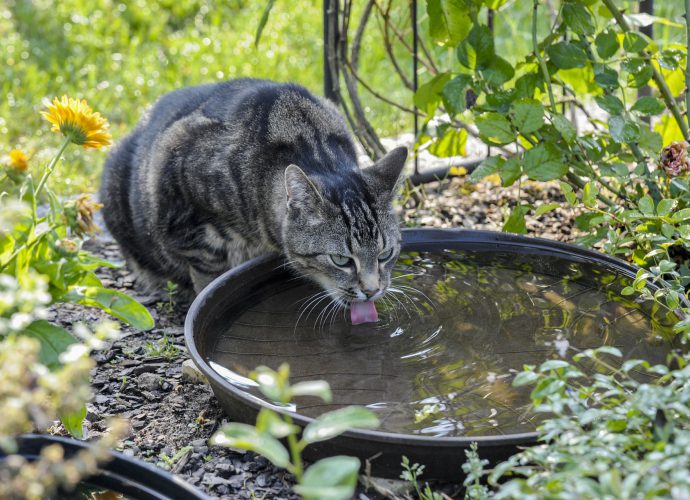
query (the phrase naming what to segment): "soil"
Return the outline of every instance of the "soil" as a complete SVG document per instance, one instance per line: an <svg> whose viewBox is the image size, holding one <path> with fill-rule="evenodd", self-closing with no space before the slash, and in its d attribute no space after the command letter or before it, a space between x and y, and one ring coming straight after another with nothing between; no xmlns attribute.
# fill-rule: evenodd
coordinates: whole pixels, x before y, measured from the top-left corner
<svg viewBox="0 0 690 500"><path fill-rule="evenodd" d="M242 499L259 498L292 499L292 478L260 456L208 445L207 440L225 421L224 415L208 386L183 376L182 363L187 357L183 336L183 321L188 304L177 303L174 296L169 299L162 295L152 296L139 289L134 276L126 266L115 269L103 268L98 272L104 284L131 295L148 307L156 321L156 328L147 332L138 332L123 325L122 336L107 350L97 354L92 382L94 397L88 406L87 427L90 438L96 438L108 430L108 418L119 416L128 418L131 430L123 443L122 452L170 470L211 496ZM502 188L489 181L473 185L461 178L423 185L404 200L402 211L404 225L500 230L505 213L519 198L535 204L564 201L557 186L544 184ZM572 210L559 208L527 223L529 234L564 241L574 240ZM79 322L93 323L107 316L101 311L68 304L56 307L52 312L53 320L67 327ZM122 262L118 246L105 231L84 246L87 250L113 261ZM452 498L460 494L460 485L436 485ZM362 488L357 493L358 499L381 498L376 492Z"/></svg>

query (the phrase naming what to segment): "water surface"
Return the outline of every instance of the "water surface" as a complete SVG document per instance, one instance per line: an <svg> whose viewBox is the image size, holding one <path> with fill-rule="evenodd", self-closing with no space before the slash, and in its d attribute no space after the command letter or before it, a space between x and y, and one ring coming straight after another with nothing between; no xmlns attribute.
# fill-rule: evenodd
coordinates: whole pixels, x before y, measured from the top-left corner
<svg viewBox="0 0 690 500"><path fill-rule="evenodd" d="M610 344L624 352L624 359L641 358L654 363L664 363L671 348L673 313L658 310L636 297L622 297L619 291L632 280L594 264L541 255L536 256L486 251L445 251L441 253L403 253L395 269L392 287L397 290L378 303L379 323L351 326L347 311L337 311L325 301L309 299L321 290L313 285L293 280L259 290L247 297L245 310L227 321L227 328L218 336L210 363L220 374L256 397L262 397L246 377L253 368L262 364L275 368L284 361L291 365L292 381L327 379L333 390L334 402L327 405L311 397L297 401L297 412L313 417L346 404L364 405L377 412L382 422L381 431L438 436L466 436L507 434L533 431L543 416L529 412L529 388L514 388L510 383L524 364L535 364L564 355L568 359L581 350ZM590 371L596 367L581 366Z"/></svg>

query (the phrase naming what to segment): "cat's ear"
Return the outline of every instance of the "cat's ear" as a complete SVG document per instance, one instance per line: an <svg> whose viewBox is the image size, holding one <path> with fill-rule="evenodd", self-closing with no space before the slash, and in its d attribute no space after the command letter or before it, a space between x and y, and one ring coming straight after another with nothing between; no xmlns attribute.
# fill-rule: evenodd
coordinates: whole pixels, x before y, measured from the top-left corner
<svg viewBox="0 0 690 500"><path fill-rule="evenodd" d="M392 150L381 159L373 165L363 170L365 176L372 180L376 185L380 189L386 192L393 192L396 188L407 158L408 152L406 147L399 147Z"/></svg>
<svg viewBox="0 0 690 500"><path fill-rule="evenodd" d="M311 179L297 165L291 164L285 170L284 175L288 209L317 209L324 204L323 198L317 187Z"/></svg>

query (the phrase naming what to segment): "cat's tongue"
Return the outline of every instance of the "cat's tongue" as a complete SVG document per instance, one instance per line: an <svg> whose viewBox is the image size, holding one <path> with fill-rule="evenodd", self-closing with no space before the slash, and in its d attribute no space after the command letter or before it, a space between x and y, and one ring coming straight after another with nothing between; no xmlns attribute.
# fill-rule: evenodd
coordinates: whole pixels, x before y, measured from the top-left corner
<svg viewBox="0 0 690 500"><path fill-rule="evenodd" d="M353 302L350 304L351 320L353 325L378 321L378 314L374 302Z"/></svg>

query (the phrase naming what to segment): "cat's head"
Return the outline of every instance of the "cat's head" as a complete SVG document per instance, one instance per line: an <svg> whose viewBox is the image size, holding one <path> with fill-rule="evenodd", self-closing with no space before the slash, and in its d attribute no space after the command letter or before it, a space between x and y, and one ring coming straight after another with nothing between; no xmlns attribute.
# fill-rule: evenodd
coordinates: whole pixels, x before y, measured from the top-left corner
<svg viewBox="0 0 690 500"><path fill-rule="evenodd" d="M301 274L319 283L329 294L331 298L344 305L356 301L376 300L382 296L390 284L391 271L400 253L401 236L393 205L399 180L407 155L407 149L402 147L393 150L375 164L362 170L350 171L331 176L309 176L297 166L291 165L285 169L285 184L287 200L287 218L283 233L285 254L292 267Z"/></svg>

